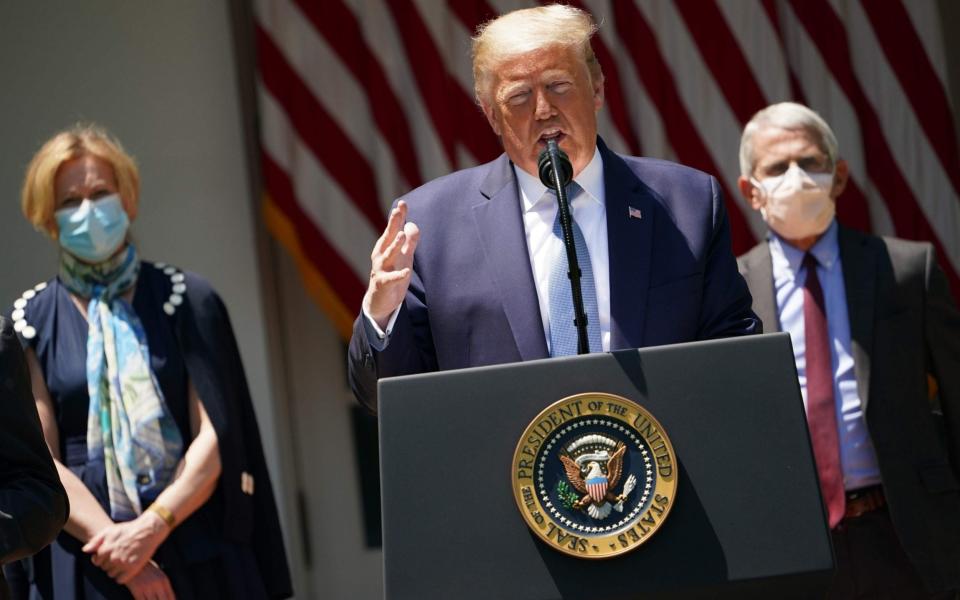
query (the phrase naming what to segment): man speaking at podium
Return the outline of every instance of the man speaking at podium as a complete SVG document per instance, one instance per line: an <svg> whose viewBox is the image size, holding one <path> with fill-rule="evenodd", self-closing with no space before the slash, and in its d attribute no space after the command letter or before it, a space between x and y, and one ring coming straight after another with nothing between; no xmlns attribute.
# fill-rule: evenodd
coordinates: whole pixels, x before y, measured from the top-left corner
<svg viewBox="0 0 960 600"><path fill-rule="evenodd" d="M370 281L350 344L348 360L351 385L358 399L374 412L377 404L376 381L381 377L530 360L578 353L564 245L559 232L557 198L538 178L538 157L552 138L571 160L573 180L566 188L571 207L590 351L596 352L757 333L762 327L751 309L751 298L731 251L729 226L720 187L714 177L674 163L616 155L597 136L597 114L604 100L604 77L589 42L597 28L589 14L571 7L556 5L513 11L482 26L472 44L476 98L506 152L493 162L436 179L402 197L391 211L386 229L373 248Z"/></svg>

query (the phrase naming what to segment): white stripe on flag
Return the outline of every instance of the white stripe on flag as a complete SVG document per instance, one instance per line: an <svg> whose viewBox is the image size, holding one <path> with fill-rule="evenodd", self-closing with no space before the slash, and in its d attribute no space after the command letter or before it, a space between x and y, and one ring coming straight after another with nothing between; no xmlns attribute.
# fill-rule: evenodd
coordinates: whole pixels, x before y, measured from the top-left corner
<svg viewBox="0 0 960 600"><path fill-rule="evenodd" d="M264 150L282 168L290 174L298 203L344 260L362 281L366 281L369 268L370 252L380 233L374 231L365 218L326 170L316 159L311 151L303 145L282 109L267 91L261 89L259 95L261 122L261 142Z"/></svg>

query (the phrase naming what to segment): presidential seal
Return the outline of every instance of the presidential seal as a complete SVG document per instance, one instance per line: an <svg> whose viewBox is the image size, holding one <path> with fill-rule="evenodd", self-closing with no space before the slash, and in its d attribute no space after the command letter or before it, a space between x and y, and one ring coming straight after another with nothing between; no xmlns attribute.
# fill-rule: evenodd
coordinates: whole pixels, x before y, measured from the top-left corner
<svg viewBox="0 0 960 600"><path fill-rule="evenodd" d="M512 484L515 499L526 523L547 544L564 553L582 558L609 558L635 549L651 538L666 519L675 501L677 483L676 456L664 429L648 411L626 398L602 393L585 393L565 398L544 409L524 431L513 457Z"/></svg>

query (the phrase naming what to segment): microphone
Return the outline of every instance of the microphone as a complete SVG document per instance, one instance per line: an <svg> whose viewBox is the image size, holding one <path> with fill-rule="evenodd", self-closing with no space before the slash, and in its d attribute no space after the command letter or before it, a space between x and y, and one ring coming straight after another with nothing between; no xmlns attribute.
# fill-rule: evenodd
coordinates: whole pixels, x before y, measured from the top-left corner
<svg viewBox="0 0 960 600"><path fill-rule="evenodd" d="M568 157L559 147L555 139L547 140L547 147L538 156L538 171L541 182L556 193L558 204L558 216L568 264L568 274L574 311L574 323L578 336L578 354L586 354L590 352L587 329L587 319L582 298L581 275L574 239L572 217L566 191L566 187L572 179L572 166Z"/></svg>
<svg viewBox="0 0 960 600"><path fill-rule="evenodd" d="M565 188L572 178L572 166L566 153L559 149L557 142L553 139L547 141L547 146L540 154L538 160L538 171L541 182L548 188L558 191L557 179L554 172L559 173L559 188Z"/></svg>

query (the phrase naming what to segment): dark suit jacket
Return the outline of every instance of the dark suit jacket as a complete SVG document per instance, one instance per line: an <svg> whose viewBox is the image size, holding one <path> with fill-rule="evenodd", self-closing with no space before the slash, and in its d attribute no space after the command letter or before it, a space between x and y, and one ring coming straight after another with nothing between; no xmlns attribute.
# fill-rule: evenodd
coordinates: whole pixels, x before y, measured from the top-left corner
<svg viewBox="0 0 960 600"><path fill-rule="evenodd" d="M68 513L67 497L44 439L32 392L28 369L20 343L14 332L10 321L0 315L0 565L16 560L37 552L53 540L66 521ZM0 598L7 597L7 587L0 569Z"/></svg>
<svg viewBox="0 0 960 600"><path fill-rule="evenodd" d="M375 411L377 377L496 364L549 357L525 237L517 180L509 159L503 154L493 162L432 181L407 195L408 218L422 230L411 285L385 350L379 353L371 347L360 317L355 324L348 360L351 384L359 400ZM759 332L759 321L750 309L751 299L731 251L729 227L721 191L714 177L670 162L616 155L598 140L604 168L610 275L611 349L626 349ZM631 217L629 208L639 209L642 218Z"/></svg>
<svg viewBox="0 0 960 600"><path fill-rule="evenodd" d="M957 479L960 462L960 313L951 298L946 278L938 265L931 244L870 236L840 227L839 248L845 286L858 391L864 406L866 423L875 448L890 514L903 546L931 590L960 588L960 486ZM749 284L754 300L753 307L767 331L780 331L769 247L765 241L740 258L740 269ZM939 384L939 402L929 402L927 374L931 374Z"/></svg>

